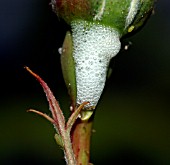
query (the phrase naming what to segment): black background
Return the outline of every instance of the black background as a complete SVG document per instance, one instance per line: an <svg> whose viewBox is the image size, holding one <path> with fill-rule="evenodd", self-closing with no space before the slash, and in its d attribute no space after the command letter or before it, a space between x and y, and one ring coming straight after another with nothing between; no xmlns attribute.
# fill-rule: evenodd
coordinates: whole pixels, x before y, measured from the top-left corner
<svg viewBox="0 0 170 165"><path fill-rule="evenodd" d="M49 114L47 102L43 91L38 83L23 67L28 66L42 77L48 84L53 91L67 117L68 105L69 101L66 89L62 78L58 48L61 47L68 26L52 12L48 0L16 0L11 1L1 0L0 3L0 92L1 96L0 105L0 164L5 165L21 164L30 165L64 164L62 152L56 144L53 138L54 133L53 126L39 116L26 112L27 109L32 108L40 110ZM170 105L169 101L170 95L170 53L169 49L170 41L170 35L169 31L170 27L170 4L168 0L163 0L157 2L155 13L144 28L134 36L123 41L122 45L133 42L128 51L123 50L112 60L111 65L113 72L111 77L108 81L97 110L95 118L94 128L96 131L93 135L92 139L91 162L95 164L104 164L108 163L118 165L124 164L147 165L170 165L170 111L169 113Z"/></svg>

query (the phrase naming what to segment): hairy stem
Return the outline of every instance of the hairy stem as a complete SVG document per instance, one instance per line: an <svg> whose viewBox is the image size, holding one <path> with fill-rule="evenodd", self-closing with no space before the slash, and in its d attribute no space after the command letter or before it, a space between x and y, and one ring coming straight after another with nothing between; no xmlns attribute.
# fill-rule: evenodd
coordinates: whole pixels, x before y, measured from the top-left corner
<svg viewBox="0 0 170 165"><path fill-rule="evenodd" d="M72 147L71 138L70 140L70 135L67 131L62 138L63 138L64 144L65 160L66 158L67 165L76 165L77 164L75 158Z"/></svg>

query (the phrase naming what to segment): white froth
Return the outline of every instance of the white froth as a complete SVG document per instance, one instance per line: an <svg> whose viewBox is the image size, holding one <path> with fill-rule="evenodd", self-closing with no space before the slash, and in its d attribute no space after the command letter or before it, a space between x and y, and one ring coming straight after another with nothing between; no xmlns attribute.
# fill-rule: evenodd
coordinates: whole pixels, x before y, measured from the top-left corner
<svg viewBox="0 0 170 165"><path fill-rule="evenodd" d="M73 52L73 56L75 61L76 69L76 73L77 95L77 104L80 104L86 101L89 101L88 107L95 107L102 93L105 83L107 71L108 66L111 59L113 57L118 53L120 49L120 45L119 36L118 32L112 28L97 24L90 24L85 21L72 22L73 42L74 48Z"/></svg>

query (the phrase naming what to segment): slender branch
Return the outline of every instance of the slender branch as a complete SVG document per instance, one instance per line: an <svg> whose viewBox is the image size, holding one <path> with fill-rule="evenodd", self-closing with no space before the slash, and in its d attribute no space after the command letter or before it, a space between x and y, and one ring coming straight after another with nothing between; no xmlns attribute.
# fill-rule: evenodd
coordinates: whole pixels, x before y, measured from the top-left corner
<svg viewBox="0 0 170 165"><path fill-rule="evenodd" d="M52 123L55 124L55 121L50 117L46 114L39 111L33 109L29 109L28 112L33 112L41 116L42 116Z"/></svg>
<svg viewBox="0 0 170 165"><path fill-rule="evenodd" d="M85 105L89 103L90 102L85 102L81 104L72 114L69 118L68 123L67 121L66 128L68 132L70 132L72 127L75 122L77 118L80 113L80 112Z"/></svg>
<svg viewBox="0 0 170 165"><path fill-rule="evenodd" d="M72 145L70 137L70 132L66 130L66 125L64 116L57 101L54 96L52 92L48 86L42 78L36 74L31 70L27 67L24 68L35 77L39 82L43 88L45 93L46 93L46 96L49 103L50 109L52 113L52 117L54 118L51 118L47 115L41 112L34 110L30 110L28 111L34 112L44 117L55 125L57 131L60 139L60 137L61 137L63 144L65 156L66 161L68 165L76 165L76 161L72 147ZM81 108L80 109L81 111ZM78 110L79 112L79 109Z"/></svg>
<svg viewBox="0 0 170 165"><path fill-rule="evenodd" d="M25 69L35 77L41 85L43 89L46 94L47 99L49 103L50 108L53 118L55 121L55 123L57 127L60 132L64 131L65 127L65 119L63 114L58 103L49 87L48 86L42 78L31 70L29 67L25 67Z"/></svg>

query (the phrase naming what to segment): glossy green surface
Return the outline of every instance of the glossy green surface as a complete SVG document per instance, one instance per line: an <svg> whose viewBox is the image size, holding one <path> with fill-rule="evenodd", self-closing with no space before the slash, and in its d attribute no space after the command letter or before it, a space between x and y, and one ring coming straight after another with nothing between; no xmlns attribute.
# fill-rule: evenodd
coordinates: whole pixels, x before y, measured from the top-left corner
<svg viewBox="0 0 170 165"><path fill-rule="evenodd" d="M72 54L72 48L73 50L72 43L72 37L70 33L71 32L67 32L65 38L62 48L61 61L61 63L62 71L65 82L66 85L70 96L72 101L72 105L76 106L75 105L76 101L76 90L75 67L74 60Z"/></svg>
<svg viewBox="0 0 170 165"><path fill-rule="evenodd" d="M131 29L136 30L143 25L152 12L154 6L155 0L108 0L110 1L102 0L78 0L80 1L74 0L69 1L67 0L60 0L62 1L57 1L55 7L54 5L54 10L57 14L60 18L61 17L69 24L74 20L78 19L83 20L95 22L103 25L112 27L118 30L121 36L122 36L132 31ZM131 23L128 27L125 26L126 22L126 19L132 4L133 5L136 4L140 4L135 6L138 9L134 9L138 12L134 14L136 15L135 16ZM130 26L134 26L129 30L128 30Z"/></svg>

